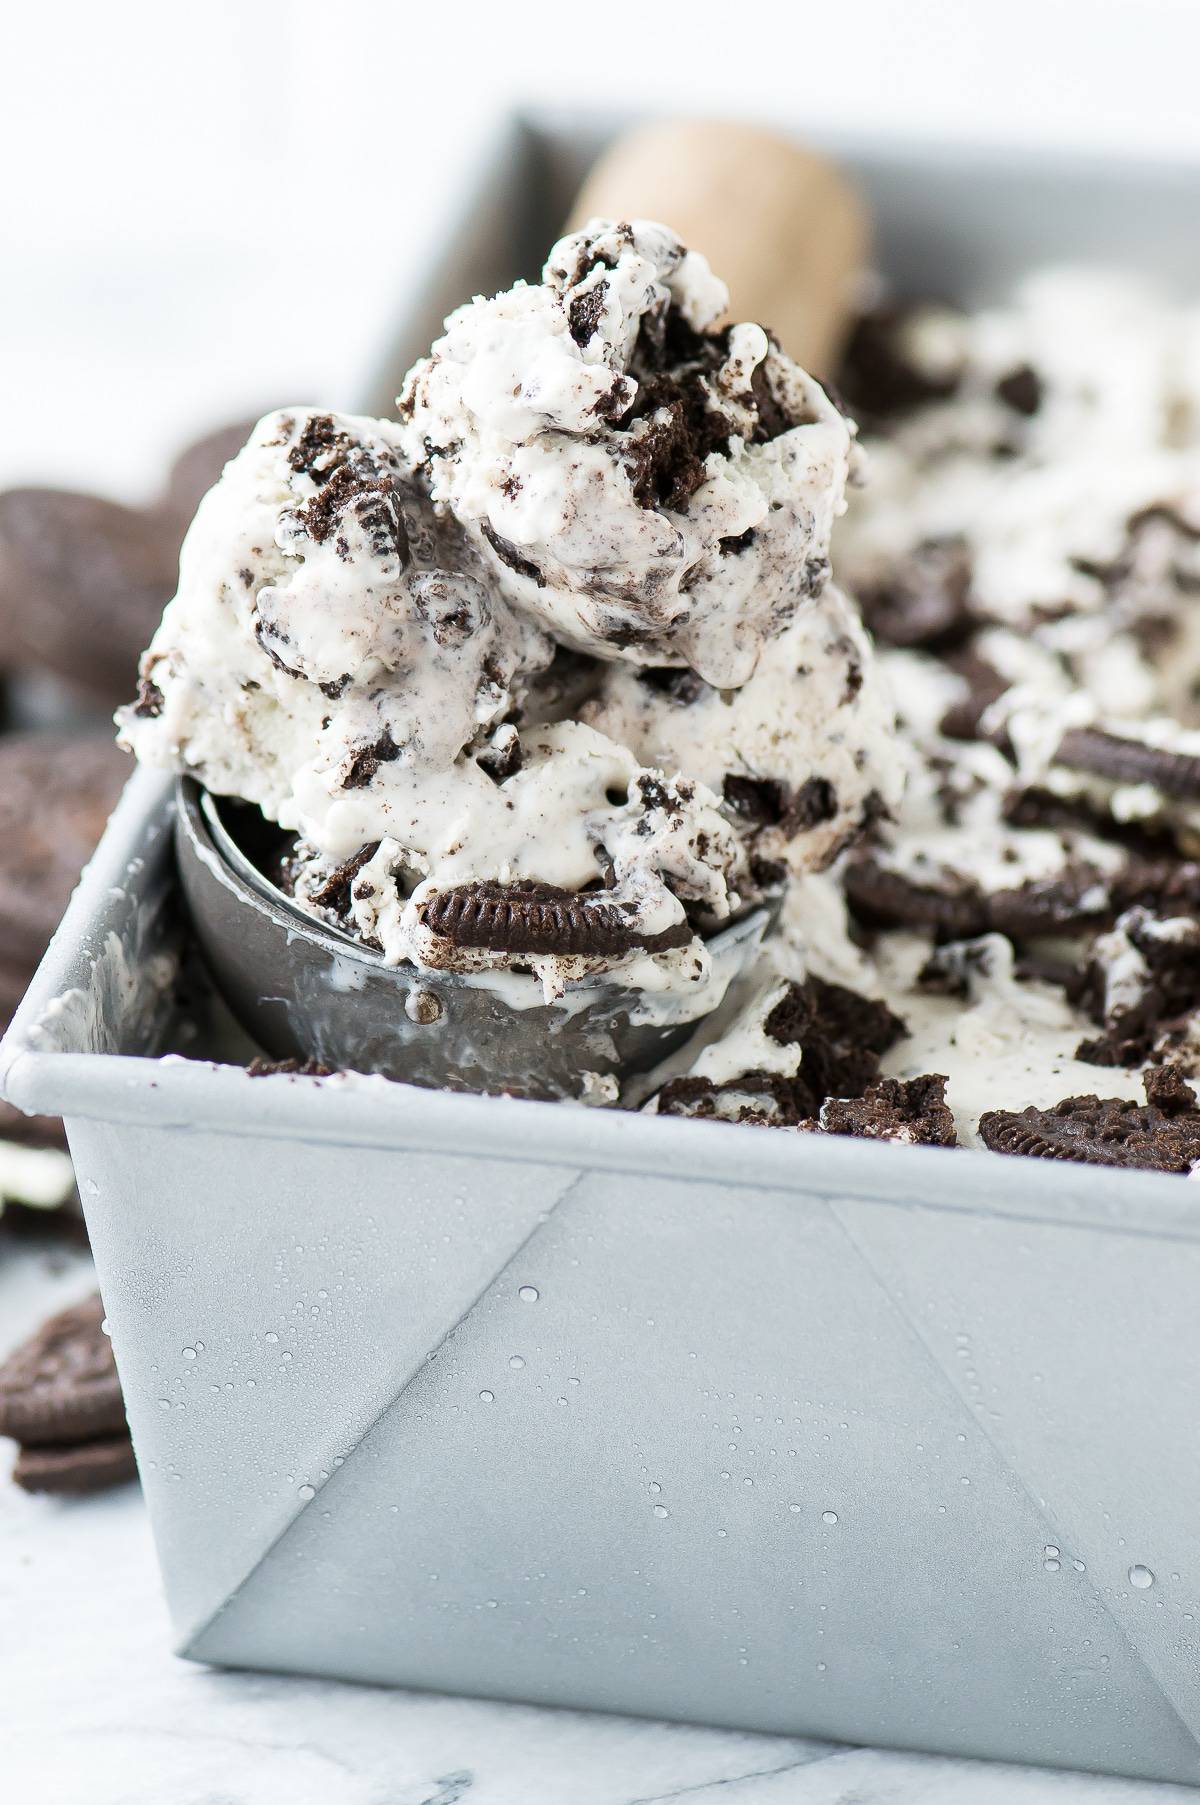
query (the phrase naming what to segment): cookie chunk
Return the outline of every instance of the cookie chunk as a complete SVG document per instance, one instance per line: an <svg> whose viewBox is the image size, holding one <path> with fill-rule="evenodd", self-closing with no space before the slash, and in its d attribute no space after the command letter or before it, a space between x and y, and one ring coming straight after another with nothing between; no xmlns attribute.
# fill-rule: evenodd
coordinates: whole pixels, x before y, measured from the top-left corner
<svg viewBox="0 0 1200 1805"><path fill-rule="evenodd" d="M984 1144L996 1152L1138 1170L1190 1174L1200 1160L1200 1112L1192 1089L1178 1072L1169 1068L1145 1073L1146 1103L1088 1095L1067 1097L1049 1110L989 1111L980 1118L979 1131Z"/></svg>
<svg viewBox="0 0 1200 1805"><path fill-rule="evenodd" d="M946 1076L939 1074L927 1074L904 1080L883 1077L870 1086L859 1099L830 1099L822 1108L819 1119L822 1130L832 1134L862 1138L887 1140L910 1145L917 1144L950 1147L957 1145L957 1132L952 1112L945 1101Z"/></svg>

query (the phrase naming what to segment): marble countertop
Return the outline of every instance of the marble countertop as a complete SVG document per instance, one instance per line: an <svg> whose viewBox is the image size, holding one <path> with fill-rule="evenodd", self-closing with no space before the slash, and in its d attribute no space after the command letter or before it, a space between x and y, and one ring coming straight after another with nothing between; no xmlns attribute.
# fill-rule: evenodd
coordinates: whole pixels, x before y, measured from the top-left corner
<svg viewBox="0 0 1200 1805"><path fill-rule="evenodd" d="M833 1746L827 1744L288 1678L209 1671L173 1658L145 1512L134 1486L94 1499L67 1503L25 1496L0 1479L0 1797L48 1805L437 1805L658 1805L683 1800L693 1805L1049 1805L1161 1805L1190 1796L1189 1789ZM0 1354L18 1341L50 1310L85 1294L94 1282L86 1255L19 1241L0 1230Z"/></svg>

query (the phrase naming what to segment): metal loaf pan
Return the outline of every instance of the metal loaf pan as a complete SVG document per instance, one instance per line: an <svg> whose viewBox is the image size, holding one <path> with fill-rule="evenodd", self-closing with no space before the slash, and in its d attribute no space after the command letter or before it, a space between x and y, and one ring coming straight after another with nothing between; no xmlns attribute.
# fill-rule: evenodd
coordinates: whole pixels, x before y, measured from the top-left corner
<svg viewBox="0 0 1200 1805"><path fill-rule="evenodd" d="M167 782L136 776L0 1051L3 1092L21 1107L66 1115L180 1650L193 1659L1200 1782L1200 1435L1200 1192L1181 1180L416 1090L377 1079L260 1077L194 1057L162 1059L181 956ZM1196 182L1187 172L1089 168L995 156L842 147L880 210L884 255L902 283L982 295L1045 254L1124 257L1196 284L1180 222ZM597 137L545 123L514 127L497 147L370 403L380 406L450 304L534 268Z"/></svg>

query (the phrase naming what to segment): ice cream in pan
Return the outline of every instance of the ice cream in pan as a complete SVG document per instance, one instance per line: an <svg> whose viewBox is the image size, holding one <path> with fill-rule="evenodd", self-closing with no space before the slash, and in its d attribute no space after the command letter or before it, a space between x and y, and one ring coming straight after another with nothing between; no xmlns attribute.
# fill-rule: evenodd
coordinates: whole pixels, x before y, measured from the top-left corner
<svg viewBox="0 0 1200 1805"><path fill-rule="evenodd" d="M844 368L850 404L868 426L866 471L849 415L762 326L724 323L726 293L703 257L663 225L599 217L552 248L540 281L466 304L410 376L388 422L293 408L267 417L202 505L183 553L180 590L143 662L141 690L121 726L138 755L191 773L218 795L244 798L294 837L275 873L296 906L393 967L514 997L514 982L568 1019L598 989L696 1030L646 1105L661 1112L944 1145L978 1138L1000 1150L1189 1171L1200 1156L1200 1123L1190 1085L1200 987L1200 736L1187 727L1199 545L1200 336L1190 315L1096 278L1040 283L1007 308L970 318L933 308L864 318ZM735 997L711 977L714 940L768 897L779 915ZM643 1103L644 1077L618 1100Z"/></svg>

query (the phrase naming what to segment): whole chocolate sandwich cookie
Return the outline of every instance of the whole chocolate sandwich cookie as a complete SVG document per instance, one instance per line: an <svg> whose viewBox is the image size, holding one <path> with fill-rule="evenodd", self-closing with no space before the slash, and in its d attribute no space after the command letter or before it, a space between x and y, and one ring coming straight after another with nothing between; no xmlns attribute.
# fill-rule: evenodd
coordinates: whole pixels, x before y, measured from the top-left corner
<svg viewBox="0 0 1200 1805"><path fill-rule="evenodd" d="M96 733L24 733L0 737L0 1020L7 1020L16 1009L56 927L82 869L94 849L129 772L129 764L105 735ZM44 1210L55 1208L74 1197L74 1182L60 1123L50 1118L25 1116L7 1103L0 1103L0 1211L6 1200Z"/></svg>
<svg viewBox="0 0 1200 1805"><path fill-rule="evenodd" d="M135 1476L136 1469L111 1347L103 1328L103 1308L98 1294L53 1316L0 1366L0 1434L18 1442L19 1451L13 1474L15 1482L31 1492L90 1493Z"/></svg>
<svg viewBox="0 0 1200 1805"><path fill-rule="evenodd" d="M217 431L187 449L174 465L164 495L148 508L131 507L94 495L42 488L15 489L0 494L0 663L54 674L109 705L126 697L139 653L175 587L180 543L197 502L247 437L249 422Z"/></svg>

